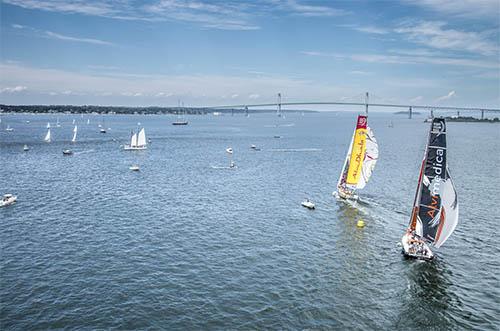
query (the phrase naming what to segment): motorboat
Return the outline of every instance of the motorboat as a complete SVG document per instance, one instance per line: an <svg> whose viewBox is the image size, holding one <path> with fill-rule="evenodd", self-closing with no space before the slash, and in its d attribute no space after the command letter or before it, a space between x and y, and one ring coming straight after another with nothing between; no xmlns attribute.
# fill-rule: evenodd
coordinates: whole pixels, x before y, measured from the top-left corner
<svg viewBox="0 0 500 331"><path fill-rule="evenodd" d="M100 128L100 133L106 133L106 129L103 127Z"/></svg>
<svg viewBox="0 0 500 331"><path fill-rule="evenodd" d="M73 151L68 149L64 149L63 151L63 155L70 156L68 155L73 155Z"/></svg>
<svg viewBox="0 0 500 331"><path fill-rule="evenodd" d="M3 207L14 204L17 200L17 196L11 195L13 194L5 194L0 202L0 207Z"/></svg>
<svg viewBox="0 0 500 331"><path fill-rule="evenodd" d="M315 204L311 201L308 199L307 199L301 203L302 206L311 210L315 209Z"/></svg>
<svg viewBox="0 0 500 331"><path fill-rule="evenodd" d="M23 147L23 151L29 151L29 147L25 144Z"/></svg>
<svg viewBox="0 0 500 331"><path fill-rule="evenodd" d="M137 165L133 165L128 168L132 171L139 171L140 169L141 168Z"/></svg>
<svg viewBox="0 0 500 331"><path fill-rule="evenodd" d="M255 151L259 151L262 149L258 148L257 147L257 146L253 144L249 147L253 150Z"/></svg>

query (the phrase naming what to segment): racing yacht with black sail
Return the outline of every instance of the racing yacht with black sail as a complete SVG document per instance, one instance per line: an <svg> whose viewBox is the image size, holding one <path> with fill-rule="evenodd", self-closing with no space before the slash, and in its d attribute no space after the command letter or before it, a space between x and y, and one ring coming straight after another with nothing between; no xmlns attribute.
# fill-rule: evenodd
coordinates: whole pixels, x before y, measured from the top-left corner
<svg viewBox="0 0 500 331"><path fill-rule="evenodd" d="M446 125L444 118L433 118L421 168L411 216L408 228L402 238L403 254L408 257L425 260L431 260L434 256L429 245L439 248L449 237L455 229L458 222L458 205L457 194L447 166Z"/></svg>

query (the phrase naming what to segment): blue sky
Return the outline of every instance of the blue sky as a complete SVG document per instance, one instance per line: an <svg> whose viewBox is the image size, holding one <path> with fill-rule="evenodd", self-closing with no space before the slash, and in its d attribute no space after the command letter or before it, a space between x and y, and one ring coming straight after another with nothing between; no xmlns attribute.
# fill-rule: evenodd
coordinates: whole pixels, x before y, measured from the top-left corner
<svg viewBox="0 0 500 331"><path fill-rule="evenodd" d="M301 0L257 0L253 1L163 0L140 1L126 0L83 1L41 0L2 0L1 5L0 103L13 104L84 104L145 106L149 105L172 106L180 101L189 106L261 103L275 101L277 92L282 92L285 101L362 101L364 92L369 90L372 102L381 102L488 107L500 107L500 4L498 0L309 1Z"/></svg>

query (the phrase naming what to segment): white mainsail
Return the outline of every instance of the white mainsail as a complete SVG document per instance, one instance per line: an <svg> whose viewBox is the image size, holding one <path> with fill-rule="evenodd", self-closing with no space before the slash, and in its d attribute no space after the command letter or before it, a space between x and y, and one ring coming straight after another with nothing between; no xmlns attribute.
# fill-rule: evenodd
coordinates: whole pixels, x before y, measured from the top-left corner
<svg viewBox="0 0 500 331"><path fill-rule="evenodd" d="M50 122L48 122L46 127L49 129L51 126L50 127Z"/></svg>
<svg viewBox="0 0 500 331"><path fill-rule="evenodd" d="M133 134L131 137L130 147L137 147L137 135L138 134L134 133Z"/></svg>
<svg viewBox="0 0 500 331"><path fill-rule="evenodd" d="M51 133L50 126L47 131L47 133L44 139L45 142L50 143L51 141Z"/></svg>
<svg viewBox="0 0 500 331"><path fill-rule="evenodd" d="M365 187L371 176L377 162L378 158L378 145L373 133L370 127L367 127L366 136L366 147L365 156L362 168L362 174L356 187L357 189L361 189Z"/></svg>
<svg viewBox="0 0 500 331"><path fill-rule="evenodd" d="M77 127L76 124L73 130L73 137L71 141L74 143L75 141L76 143L77 131Z"/></svg>
<svg viewBox="0 0 500 331"><path fill-rule="evenodd" d="M139 131L137 139L137 146L146 146L147 142L146 141L145 129L143 128Z"/></svg>

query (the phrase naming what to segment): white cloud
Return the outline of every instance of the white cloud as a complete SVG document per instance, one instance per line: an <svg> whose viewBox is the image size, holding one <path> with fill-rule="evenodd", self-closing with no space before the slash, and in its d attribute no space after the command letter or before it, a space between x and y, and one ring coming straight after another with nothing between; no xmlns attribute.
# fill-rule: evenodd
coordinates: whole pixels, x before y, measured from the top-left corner
<svg viewBox="0 0 500 331"><path fill-rule="evenodd" d="M409 100L411 103L415 103L420 102L423 100L423 96L417 96Z"/></svg>
<svg viewBox="0 0 500 331"><path fill-rule="evenodd" d="M499 62L464 58L440 57L411 56L397 55L371 54L346 54L310 51L302 51L301 53L305 55L311 56L330 57L340 59L346 59L359 62L395 64L426 64L441 65L462 66L497 69L499 66Z"/></svg>
<svg viewBox="0 0 500 331"><path fill-rule="evenodd" d="M455 90L451 91L447 94L443 96L441 96L435 99L435 102L439 102L441 101L448 100L456 96L456 92L454 91Z"/></svg>
<svg viewBox="0 0 500 331"><path fill-rule="evenodd" d="M113 46L113 43L97 39L89 38L84 38L64 35L56 32L40 30L32 27L18 24L11 25L17 29L21 29L30 31L37 36L45 38L60 40L74 42L87 43L91 44L102 45Z"/></svg>
<svg viewBox="0 0 500 331"><path fill-rule="evenodd" d="M0 88L0 93L14 93L21 92L27 90L27 87L25 86L16 86L14 87L8 87Z"/></svg>
<svg viewBox="0 0 500 331"><path fill-rule="evenodd" d="M349 73L355 75L371 75L374 73L370 72L357 70L352 70L354 71L350 71Z"/></svg>
<svg viewBox="0 0 500 331"><path fill-rule="evenodd" d="M340 9L338 9L327 6L304 4L294 0L289 0L282 4L283 8L291 11L296 14L304 16L316 17L323 16L339 16L348 14L350 12Z"/></svg>
<svg viewBox="0 0 500 331"><path fill-rule="evenodd" d="M68 36L53 32L49 31L45 31L45 36L46 36L51 39L55 39L60 40L74 42L86 43L100 45L105 45L110 46L114 45L113 43L97 39L87 38L83 38Z"/></svg>
<svg viewBox="0 0 500 331"><path fill-rule="evenodd" d="M239 97L239 95L238 94L234 94L230 96L232 97L230 98L235 99Z"/></svg>
<svg viewBox="0 0 500 331"><path fill-rule="evenodd" d="M53 92L70 100L77 100L75 95L64 96L62 92L71 91L81 97L85 97L86 102L94 102L106 92L109 102L124 104L124 100L130 100L135 96L141 96L141 102L154 103L162 93L172 94L194 105L215 105L220 103L220 96L224 95L234 103L244 103L251 99L259 99L264 95L269 96L271 91L281 91L289 95L306 95L311 98L320 100L329 99L341 94L354 94L350 88L337 84L328 84L314 83L310 81L277 76L254 77L242 76L202 75L150 75L109 73L103 74L96 73L90 74L53 69L34 68L15 64L0 63L0 85L5 86L21 86L29 84L29 90L32 102L36 102L37 95ZM232 98L226 91L232 91L239 96Z"/></svg>
<svg viewBox="0 0 500 331"><path fill-rule="evenodd" d="M475 18L483 20L486 18L492 18L497 19L500 11L500 2L497 0L459 0L461 1L453 0L406 0L407 2L423 8L429 9L442 14L451 15L464 18Z"/></svg>
<svg viewBox="0 0 500 331"><path fill-rule="evenodd" d="M446 23L442 22L435 22L421 21L416 23L404 24L395 30L395 32L402 34L410 41L428 46L433 48L460 51L465 51L485 55L493 55L499 53L499 48L498 44L488 39L489 33L470 32L451 29L445 29Z"/></svg>

